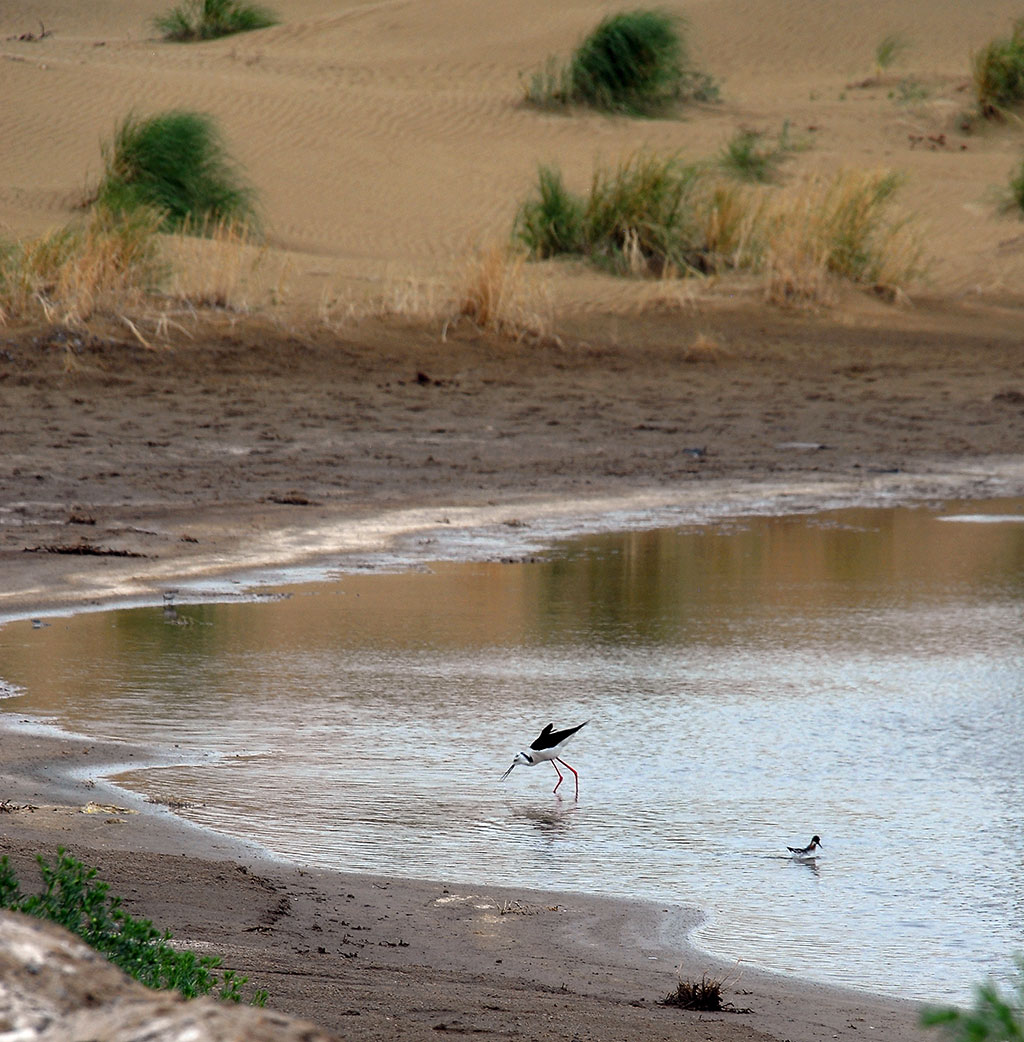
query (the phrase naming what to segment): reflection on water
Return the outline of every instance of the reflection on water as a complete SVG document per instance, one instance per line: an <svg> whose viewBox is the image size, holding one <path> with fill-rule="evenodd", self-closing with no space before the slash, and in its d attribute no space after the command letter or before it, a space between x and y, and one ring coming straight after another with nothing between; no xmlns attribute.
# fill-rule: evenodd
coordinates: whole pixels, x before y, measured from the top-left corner
<svg viewBox="0 0 1024 1042"><path fill-rule="evenodd" d="M1024 521L1024 503L1015 501L942 510L868 510L591 538L561 546L534 563L451 565L404 575L351 575L330 584L294 588L272 603L151 608L86 615L34 630L28 621L0 629L0 677L28 692L2 704L85 733L180 744L186 764L127 775L128 784L166 799L189 800L194 820L262 841L282 855L307 863L414 876L597 892L698 904L709 913L697 940L720 956L825 980L932 999L964 998L975 981L1008 968L1011 953L1024 949ZM556 775L548 763L499 776L548 721L565 726L591 721L566 747L565 758L580 771L581 801L572 801L572 777L552 796ZM818 832L824 841L820 858L798 862L786 853Z"/></svg>

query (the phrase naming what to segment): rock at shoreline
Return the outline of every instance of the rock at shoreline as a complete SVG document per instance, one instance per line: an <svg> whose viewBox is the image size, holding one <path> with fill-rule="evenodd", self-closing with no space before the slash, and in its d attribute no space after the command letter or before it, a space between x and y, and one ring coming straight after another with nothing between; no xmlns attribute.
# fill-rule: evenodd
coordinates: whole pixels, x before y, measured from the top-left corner
<svg viewBox="0 0 1024 1042"><path fill-rule="evenodd" d="M106 1042L174 1042L186 1038L193 1042L228 1042L243 1038L250 1042L338 1042L337 1037L310 1023L275 1012L201 998L188 1001L175 992L157 992L142 986L65 930L53 924L15 913L0 912L0 1040L17 1038L18 1042L80 1042L102 1038Z"/></svg>

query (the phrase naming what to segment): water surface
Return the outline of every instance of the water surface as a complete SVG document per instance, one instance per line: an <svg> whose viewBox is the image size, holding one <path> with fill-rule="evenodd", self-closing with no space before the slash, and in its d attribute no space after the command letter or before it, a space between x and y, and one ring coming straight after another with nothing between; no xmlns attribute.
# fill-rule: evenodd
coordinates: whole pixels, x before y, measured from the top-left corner
<svg viewBox="0 0 1024 1042"><path fill-rule="evenodd" d="M931 508L858 510L588 538L560 545L527 564L443 564L403 575L341 575L336 582L284 589L268 603L214 604L114 611L0 628L0 678L26 692L1 704L81 733L179 745L182 765L126 775L123 784L192 806L183 813L203 824L258 840L282 856L309 864L504 886L534 886L696 904L709 914L695 940L717 955L815 979L926 999L963 999L986 974L1002 974L1024 941L1024 501ZM564 751L582 779L577 803L570 774L556 796L551 765L500 774L546 723L570 725L590 721ZM809 864L789 859L785 845L806 843L813 832L823 836L823 855Z"/></svg>

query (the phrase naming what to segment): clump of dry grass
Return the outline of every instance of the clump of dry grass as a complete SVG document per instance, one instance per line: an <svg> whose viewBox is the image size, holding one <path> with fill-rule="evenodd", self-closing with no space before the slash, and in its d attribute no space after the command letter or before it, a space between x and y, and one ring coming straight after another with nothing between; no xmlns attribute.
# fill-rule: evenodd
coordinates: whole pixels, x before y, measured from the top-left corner
<svg viewBox="0 0 1024 1042"><path fill-rule="evenodd" d="M513 340L542 339L553 335L552 307L540 279L526 267L526 254L513 248L493 243L470 251L461 264L454 265L449 275L430 280L412 276L394 280L383 293L361 300L325 295L320 302L319 313L321 323L332 329L367 318L380 319L396 318L423 325L439 325L442 339L462 322L469 322L475 327Z"/></svg>
<svg viewBox="0 0 1024 1042"><path fill-rule="evenodd" d="M80 219L40 237L0 244L0 320L44 321L52 325L84 328L102 319L112 319L149 347L149 337L163 338L172 326L182 331L181 319L197 319L199 311L221 310L252 313L280 300L287 265L277 265L274 281L265 275L266 248L253 241L251 229L236 221L211 222L198 229L187 227L175 234L161 234L162 213L144 208L116 213L98 205Z"/></svg>
<svg viewBox="0 0 1024 1042"><path fill-rule="evenodd" d="M694 337L689 346L684 349L681 356L687 363L695 363L716 362L726 357L728 353L718 338L710 334L698 332Z"/></svg>
<svg viewBox="0 0 1024 1042"><path fill-rule="evenodd" d="M414 323L439 324L451 317L450 301L441 281L411 275L403 277L392 277L386 280L385 290L371 295L355 294L339 291L334 287L325 288L320 298L317 310L319 324L334 331L367 319L402 319Z"/></svg>
<svg viewBox="0 0 1024 1042"><path fill-rule="evenodd" d="M660 1004L690 1010L719 1012L723 1010L722 997L722 989L723 981L703 975L699 981L679 980L677 988L663 999Z"/></svg>
<svg viewBox="0 0 1024 1042"><path fill-rule="evenodd" d="M11 243L0 248L0 319L43 317L48 322L69 325L82 325L97 313L124 314L139 309L144 299L166 279L167 267L160 254L158 232L163 215L143 207L122 216L98 206L87 217L38 238Z"/></svg>
<svg viewBox="0 0 1024 1042"><path fill-rule="evenodd" d="M543 337L551 334L551 310L549 302L539 282L530 277L525 267L526 254L497 244L492 244L475 251L467 262L454 288L454 319L467 318L478 327L517 340L530 337Z"/></svg>
<svg viewBox="0 0 1024 1042"><path fill-rule="evenodd" d="M891 200L900 183L896 175L883 171L842 170L831 176L815 174L775 196L763 215L766 230L763 266L766 299L777 304L828 304L833 297L835 278L870 287L889 299L896 299L908 284L924 274L923 243L918 230L908 217L891 213Z"/></svg>
<svg viewBox="0 0 1024 1042"><path fill-rule="evenodd" d="M188 223L178 232L165 237L164 246L169 257L171 274L167 282L167 297L196 307L238 311L249 311L280 300L284 295L283 283L287 275L287 264L278 265L271 280L268 274L268 251L247 223L232 219L202 221L197 225Z"/></svg>

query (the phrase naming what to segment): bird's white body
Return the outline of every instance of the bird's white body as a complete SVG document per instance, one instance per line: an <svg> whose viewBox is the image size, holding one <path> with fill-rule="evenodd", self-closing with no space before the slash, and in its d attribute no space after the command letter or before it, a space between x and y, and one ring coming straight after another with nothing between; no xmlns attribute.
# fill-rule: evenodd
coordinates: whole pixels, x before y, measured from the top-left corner
<svg viewBox="0 0 1024 1042"><path fill-rule="evenodd" d="M558 747L552 749L529 751L519 751L514 758L514 765L534 766L539 763L552 761L558 758Z"/></svg>

